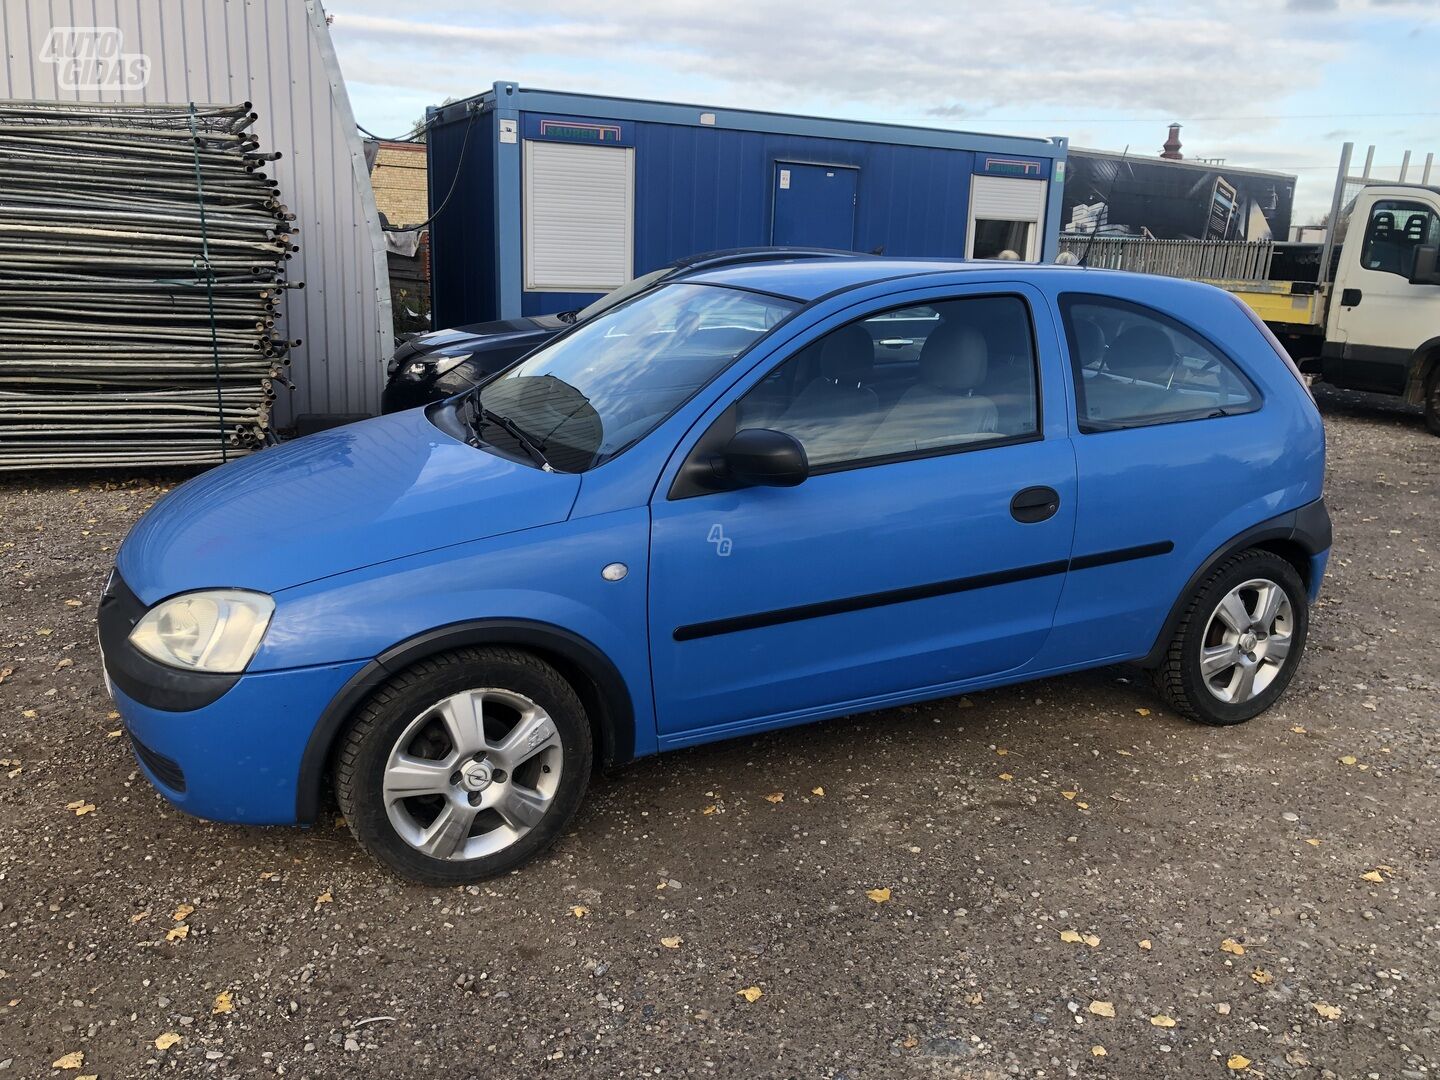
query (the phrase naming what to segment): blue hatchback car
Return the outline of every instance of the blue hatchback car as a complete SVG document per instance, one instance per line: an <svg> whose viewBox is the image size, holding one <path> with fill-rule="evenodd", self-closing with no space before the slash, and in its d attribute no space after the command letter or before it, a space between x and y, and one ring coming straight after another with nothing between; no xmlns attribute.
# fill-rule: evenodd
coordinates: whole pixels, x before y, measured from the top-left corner
<svg viewBox="0 0 1440 1080"><path fill-rule="evenodd" d="M1146 665L1172 708L1208 724L1238 724L1270 706L1295 674L1330 547L1321 418L1291 361L1249 310L1223 291L1185 281L1076 268L862 258L741 265L676 277L567 332L475 391L423 408L321 433L212 471L171 492L128 535L98 612L107 679L145 774L175 805L202 817L245 823L310 823L330 787L359 842L393 870L421 882L457 884L505 872L544 849L572 818L594 770L667 749L1118 662Z"/></svg>

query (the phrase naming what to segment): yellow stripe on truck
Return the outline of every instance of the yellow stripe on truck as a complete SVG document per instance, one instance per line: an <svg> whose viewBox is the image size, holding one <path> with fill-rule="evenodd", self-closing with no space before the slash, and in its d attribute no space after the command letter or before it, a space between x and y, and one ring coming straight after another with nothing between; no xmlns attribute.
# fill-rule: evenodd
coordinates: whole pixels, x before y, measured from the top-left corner
<svg viewBox="0 0 1440 1080"><path fill-rule="evenodd" d="M1304 326L1317 326L1323 321L1323 294L1318 291L1294 292L1294 282L1279 281L1269 282L1238 280L1211 280L1207 282L1234 294L1250 307L1265 323Z"/></svg>

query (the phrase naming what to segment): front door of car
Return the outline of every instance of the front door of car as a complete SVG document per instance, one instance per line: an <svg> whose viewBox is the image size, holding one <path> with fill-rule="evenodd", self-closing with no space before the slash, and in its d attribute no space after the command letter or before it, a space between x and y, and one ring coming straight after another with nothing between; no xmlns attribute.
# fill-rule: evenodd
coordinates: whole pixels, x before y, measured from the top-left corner
<svg viewBox="0 0 1440 1080"><path fill-rule="evenodd" d="M1021 667L1038 653L1051 627L1070 552L1075 511L1075 464L1067 439L1053 325L1042 298L1022 285L995 290L951 289L944 296L855 310L821 324L828 331L748 380L714 410L663 478L652 505L649 631L661 743L697 741L720 733L801 720L841 706L863 707ZM797 487L726 487L705 477L717 447L745 428L770 428L793 434L806 448L812 474ZM893 348L895 312L901 310L914 351Z"/></svg>

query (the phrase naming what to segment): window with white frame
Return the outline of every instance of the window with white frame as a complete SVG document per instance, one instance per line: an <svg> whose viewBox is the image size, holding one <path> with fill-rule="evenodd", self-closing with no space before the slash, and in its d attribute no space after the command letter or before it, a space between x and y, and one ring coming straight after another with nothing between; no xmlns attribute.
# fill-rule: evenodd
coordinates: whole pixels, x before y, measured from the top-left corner
<svg viewBox="0 0 1440 1080"><path fill-rule="evenodd" d="M979 259L1014 258L1025 261L1039 260L1039 228L1043 219L1048 183L1041 180L976 175L972 179L968 257Z"/></svg>
<svg viewBox="0 0 1440 1080"><path fill-rule="evenodd" d="M524 245L524 288L528 291L577 292L607 292L629 281L633 275L634 149L528 140L524 144L523 223Z"/></svg>

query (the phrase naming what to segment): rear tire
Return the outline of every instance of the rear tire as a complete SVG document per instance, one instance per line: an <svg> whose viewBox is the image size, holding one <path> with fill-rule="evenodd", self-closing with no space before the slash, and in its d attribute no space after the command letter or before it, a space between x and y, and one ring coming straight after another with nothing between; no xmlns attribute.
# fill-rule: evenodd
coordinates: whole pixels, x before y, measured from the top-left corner
<svg viewBox="0 0 1440 1080"><path fill-rule="evenodd" d="M1266 550L1250 549L1223 561L1195 591L1182 616L1162 662L1152 674L1159 694L1179 713L1205 724L1223 726L1241 723L1268 709L1286 688L1299 665L1308 631L1308 596L1299 575L1288 561Z"/></svg>
<svg viewBox="0 0 1440 1080"><path fill-rule="evenodd" d="M1431 369L1426 379L1423 404L1425 425L1431 434L1440 436L1440 361L1436 361L1432 365Z"/></svg>
<svg viewBox="0 0 1440 1080"><path fill-rule="evenodd" d="M572 819L588 786L593 751L590 724L572 686L551 666L530 653L506 648L471 648L427 658L383 684L361 710L337 748L334 771L337 800L348 825L362 847L398 875L429 885L469 884L511 871L548 847Z"/></svg>

